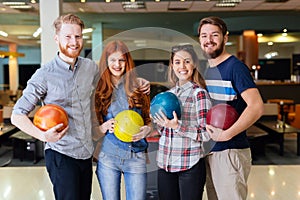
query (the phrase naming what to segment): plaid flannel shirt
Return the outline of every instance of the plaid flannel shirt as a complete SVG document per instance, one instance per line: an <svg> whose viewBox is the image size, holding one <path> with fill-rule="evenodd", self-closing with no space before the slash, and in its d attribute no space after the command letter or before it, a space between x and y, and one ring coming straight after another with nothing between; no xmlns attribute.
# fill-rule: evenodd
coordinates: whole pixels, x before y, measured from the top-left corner
<svg viewBox="0 0 300 200"><path fill-rule="evenodd" d="M169 91L177 95L181 102L181 118L179 121L179 127L175 130L170 128L158 127L158 131L161 136L159 140L159 149L157 155L157 161L158 167L170 172L175 172L187 170L194 166L204 154L202 147L202 141L208 139L208 134L205 129L206 121L206 113L211 107L211 102L207 91L196 84L192 82L188 82L180 87L177 85Z"/></svg>

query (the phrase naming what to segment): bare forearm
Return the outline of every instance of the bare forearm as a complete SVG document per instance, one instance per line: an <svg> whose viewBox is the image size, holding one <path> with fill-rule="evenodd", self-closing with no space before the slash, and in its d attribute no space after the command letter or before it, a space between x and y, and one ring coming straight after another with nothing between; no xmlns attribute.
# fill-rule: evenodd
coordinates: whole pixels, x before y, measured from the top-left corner
<svg viewBox="0 0 300 200"><path fill-rule="evenodd" d="M22 115L12 114L11 119L12 124L19 128L22 131L42 141L45 141L45 138L42 131L38 129L26 115Z"/></svg>
<svg viewBox="0 0 300 200"><path fill-rule="evenodd" d="M228 137L231 138L238 134L247 129L257 121L261 116L263 112L263 105L262 103L258 103L256 104L250 105L246 107L246 108L239 118L233 126L226 130L227 133L228 131Z"/></svg>

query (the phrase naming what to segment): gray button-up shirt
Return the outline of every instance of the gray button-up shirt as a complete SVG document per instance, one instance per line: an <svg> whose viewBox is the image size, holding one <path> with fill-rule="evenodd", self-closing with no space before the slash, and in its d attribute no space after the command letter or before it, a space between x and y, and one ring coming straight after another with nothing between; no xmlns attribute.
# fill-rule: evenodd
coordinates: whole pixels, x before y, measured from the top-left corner
<svg viewBox="0 0 300 200"><path fill-rule="evenodd" d="M54 59L37 70L28 82L27 87L24 89L22 97L18 100L14 107L13 112L15 114L23 114L28 115L39 101L43 100L45 104L54 104L62 106L68 114L69 120L69 129L65 136L60 140L54 143L48 142L47 141L45 149L52 149L68 156L78 159L86 159L91 157L94 151L92 137L93 129L97 124L93 118L95 116L93 112L94 91L97 85L99 78L99 69L96 63L88 58L79 57L72 72L70 65L61 60L58 55Z"/></svg>

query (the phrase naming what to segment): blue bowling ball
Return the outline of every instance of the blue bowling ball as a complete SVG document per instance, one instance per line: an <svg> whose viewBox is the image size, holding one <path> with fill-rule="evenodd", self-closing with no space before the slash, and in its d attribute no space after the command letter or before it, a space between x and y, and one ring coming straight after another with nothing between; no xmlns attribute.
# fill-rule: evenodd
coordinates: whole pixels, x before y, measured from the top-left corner
<svg viewBox="0 0 300 200"><path fill-rule="evenodd" d="M150 108L150 112L153 117L155 116L155 114L161 110L167 117L169 119L173 119L173 111L177 112L176 113L178 118L180 119L181 115L181 105L179 100L176 95L170 92L162 92L154 96L154 97L151 101Z"/></svg>

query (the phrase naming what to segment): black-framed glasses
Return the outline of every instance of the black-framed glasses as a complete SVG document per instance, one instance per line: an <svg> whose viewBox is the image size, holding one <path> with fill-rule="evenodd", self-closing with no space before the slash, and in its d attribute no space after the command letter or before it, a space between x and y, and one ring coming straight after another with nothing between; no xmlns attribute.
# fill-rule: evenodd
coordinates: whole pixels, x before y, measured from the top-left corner
<svg viewBox="0 0 300 200"><path fill-rule="evenodd" d="M177 45L172 47L171 50L173 53L181 50L191 50L192 49L193 51L193 48L194 50L193 45L189 44L184 44L186 45Z"/></svg>

